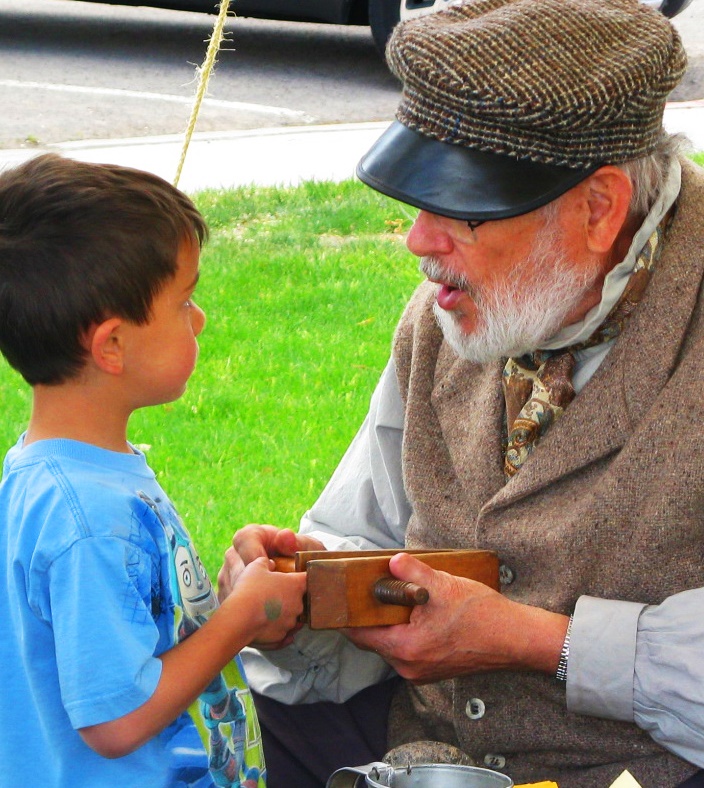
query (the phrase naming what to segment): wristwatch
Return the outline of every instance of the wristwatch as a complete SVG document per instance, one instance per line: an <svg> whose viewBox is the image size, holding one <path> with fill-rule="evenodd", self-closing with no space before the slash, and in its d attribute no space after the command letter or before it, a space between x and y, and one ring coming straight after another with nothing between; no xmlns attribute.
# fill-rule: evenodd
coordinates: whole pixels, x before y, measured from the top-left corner
<svg viewBox="0 0 704 788"><path fill-rule="evenodd" d="M567 669L570 650L570 644L571 632L573 621L573 615L570 615L565 637L562 648L555 677L557 680L566 681L567 677Z"/></svg>

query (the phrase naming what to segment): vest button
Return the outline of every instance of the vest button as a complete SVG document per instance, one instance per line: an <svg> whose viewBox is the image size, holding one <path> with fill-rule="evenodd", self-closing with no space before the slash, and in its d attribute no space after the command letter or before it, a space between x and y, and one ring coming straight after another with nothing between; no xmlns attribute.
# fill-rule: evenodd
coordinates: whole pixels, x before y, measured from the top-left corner
<svg viewBox="0 0 704 788"><path fill-rule="evenodd" d="M482 718L485 713L485 704L480 698L472 698L467 702L465 712L466 710L466 716L471 720L477 720Z"/></svg>
<svg viewBox="0 0 704 788"><path fill-rule="evenodd" d="M515 575L512 569L503 563L499 568L499 580L501 585L508 585L512 583L515 579Z"/></svg>
<svg viewBox="0 0 704 788"><path fill-rule="evenodd" d="M485 755L483 761L484 765L490 768L499 769L503 769L506 764L506 759L504 756L496 754L489 754L491 753Z"/></svg>

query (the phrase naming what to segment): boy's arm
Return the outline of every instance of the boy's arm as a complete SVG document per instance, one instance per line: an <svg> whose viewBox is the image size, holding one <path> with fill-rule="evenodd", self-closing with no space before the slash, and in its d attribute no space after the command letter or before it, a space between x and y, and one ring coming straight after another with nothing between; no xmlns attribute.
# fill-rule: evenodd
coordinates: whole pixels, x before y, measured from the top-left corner
<svg viewBox="0 0 704 788"><path fill-rule="evenodd" d="M302 599L305 588L305 573L281 573L270 571L268 559L261 558L249 565L242 573L231 592L203 626L186 639L161 655L162 671L156 690L149 700L133 711L117 719L80 729L79 733L90 747L104 757L115 758L124 756L141 746L166 727L191 705L213 679L242 648L252 642L279 644L294 627L303 607Z"/></svg>

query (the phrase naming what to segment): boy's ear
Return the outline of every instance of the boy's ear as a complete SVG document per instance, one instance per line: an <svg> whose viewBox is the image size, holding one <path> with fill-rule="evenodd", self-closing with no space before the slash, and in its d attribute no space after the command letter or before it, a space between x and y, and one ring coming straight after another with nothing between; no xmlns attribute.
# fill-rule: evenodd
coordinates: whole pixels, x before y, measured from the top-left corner
<svg viewBox="0 0 704 788"><path fill-rule="evenodd" d="M124 339L122 333L123 320L116 317L104 321L96 326L89 339L90 343L89 351L96 366L103 371L109 374L122 374L124 363Z"/></svg>

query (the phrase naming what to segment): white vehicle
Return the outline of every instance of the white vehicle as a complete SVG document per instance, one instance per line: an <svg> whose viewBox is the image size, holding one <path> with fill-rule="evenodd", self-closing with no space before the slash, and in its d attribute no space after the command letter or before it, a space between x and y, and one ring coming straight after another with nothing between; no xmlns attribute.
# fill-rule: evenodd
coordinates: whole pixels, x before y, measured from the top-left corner
<svg viewBox="0 0 704 788"><path fill-rule="evenodd" d="M401 0L399 15L400 19L406 19L434 12L446 7L456 0ZM686 8L693 0L640 0L645 4L660 11L668 17L672 18Z"/></svg>

